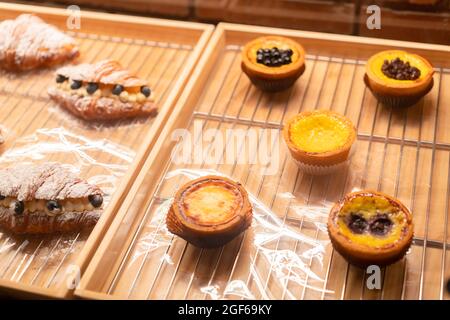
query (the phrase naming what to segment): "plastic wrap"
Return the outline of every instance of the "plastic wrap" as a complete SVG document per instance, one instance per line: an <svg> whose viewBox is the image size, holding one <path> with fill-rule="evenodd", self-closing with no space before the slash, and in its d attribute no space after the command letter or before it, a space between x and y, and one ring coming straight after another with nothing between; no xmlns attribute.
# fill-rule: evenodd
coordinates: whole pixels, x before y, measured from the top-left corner
<svg viewBox="0 0 450 320"><path fill-rule="evenodd" d="M313 224L317 228L317 232L326 233L326 221L331 203L320 206L291 206L296 217L290 217L290 221L283 220L273 212L253 194L249 192L249 198L253 208L253 218L251 229L251 249L246 248L254 253L253 258L249 259L245 265L239 267L249 270L249 277L254 279L255 285L251 286L243 279L233 279L233 274L228 281L216 281L212 279L202 279L205 284L201 286L200 290L208 299L239 298L252 299L259 298L266 299L281 298L272 296L267 288L267 267L272 277L283 290L282 295L289 299L295 299L294 295L286 285L291 284L308 288L322 294L331 293L324 285L326 280L320 275L315 273L310 267L312 263L317 263L323 266L325 250L330 240L322 240L315 236L307 235L300 231L301 225L297 222ZM162 202L156 209L155 213L148 224L148 229L138 242L136 251L131 259L131 266L139 260L144 255L150 255L157 250L171 245L175 238L167 229L165 222L167 212L173 199L171 198ZM225 176L221 173L214 170L177 169L167 173L164 179L168 180L182 177L194 179L207 175L214 175ZM173 266L179 258L173 256L169 251L160 257L161 270L165 264ZM281 249L281 242L301 245L291 249ZM296 198L290 193L286 192L278 196L288 200ZM186 272L182 275L189 278L195 277L193 272ZM264 260L255 264L255 258ZM242 234L239 241L242 246ZM219 266L210 265L212 269ZM238 255L243 253L238 251Z"/></svg>

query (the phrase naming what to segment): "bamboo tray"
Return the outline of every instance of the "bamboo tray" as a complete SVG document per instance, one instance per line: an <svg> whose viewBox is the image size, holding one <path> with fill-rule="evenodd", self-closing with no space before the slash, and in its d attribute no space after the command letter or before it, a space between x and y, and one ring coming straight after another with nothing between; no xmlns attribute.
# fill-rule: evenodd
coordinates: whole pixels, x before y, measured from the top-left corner
<svg viewBox="0 0 450 320"><path fill-rule="evenodd" d="M0 289L22 295L29 294L51 297L68 297L72 292L66 284L76 279L77 274L69 271L76 267L82 272L115 214L143 162L147 156L204 47L214 28L209 25L81 11L81 30L71 33L79 40L81 51L80 61L93 61L106 58L115 58L148 80L156 95L156 100L159 106L159 113L156 118L110 126L90 127L69 115L60 117L53 115L49 107L53 104L48 98L45 92L54 79L54 70L46 70L19 76L13 76L3 72L0 77L0 97L2 112L0 123L12 132L12 137L7 139L2 151L15 147L17 139L31 135L41 128L53 128L64 127L83 137L107 141L118 144L133 151L134 158L127 162L119 158L108 158L103 154L95 152L92 156L96 161L120 165L127 165L127 169L119 179L112 197L95 229L90 234L79 234L70 236L16 239L5 233L0 234ZM0 3L0 19L13 18L22 13L35 13L50 23L65 29L67 14L65 10L31 6L7 4ZM82 168L81 176L88 177L97 174L94 169ZM59 161L69 163L77 159L65 159L63 155L52 156L51 161Z"/></svg>
<svg viewBox="0 0 450 320"><path fill-rule="evenodd" d="M448 47L414 43L229 24L219 25L168 121L116 217L84 274L76 295L86 298L175 299L198 299L211 298L204 289L213 287L219 298L240 298L223 292L232 279L246 285L255 298L332 299L382 299L450 298L443 285L450 274L448 219L450 184L450 112L447 106L450 102L448 88L450 84L450 51ZM178 168L204 168L215 169L239 181L278 215L285 224L307 236L328 241L327 229L295 214L295 207L311 208L334 202L355 187L378 189L397 196L411 208L415 215L416 233L414 244L406 259L382 270L383 290L369 290L364 286L365 272L348 264L328 243L323 254L323 264L307 259L303 262L324 280L320 287L328 291L316 291L289 281L283 283L253 246L252 228L222 248L214 250L199 250L178 237L166 241L158 235L163 226L154 224L155 211L165 199L170 198L185 179L165 179L168 172ZM322 177L313 177L299 172L285 148L280 148L278 172L274 175L262 175L262 166L243 163L180 165L170 161L172 152L178 144L170 138L176 129L184 128L195 134L196 122L205 130L212 128L224 133L226 129L259 130L277 129L278 136L284 120L303 110L315 108L333 109L350 117L359 128L357 148L349 170ZM427 57L436 66L435 87L420 105L402 111L395 111L378 104L363 82L366 59L375 52L392 47L407 48ZM264 34L285 35L296 39L303 44L308 54L306 72L290 91L274 94L263 94L252 86L240 67L240 49L247 41ZM303 243L283 242L271 248L275 254L285 250L302 250ZM244 148L247 155L259 152L257 143ZM202 138L204 149L212 145L215 139ZM303 280L309 285L314 281L306 276ZM259 278L255 277L255 269L259 270Z"/></svg>

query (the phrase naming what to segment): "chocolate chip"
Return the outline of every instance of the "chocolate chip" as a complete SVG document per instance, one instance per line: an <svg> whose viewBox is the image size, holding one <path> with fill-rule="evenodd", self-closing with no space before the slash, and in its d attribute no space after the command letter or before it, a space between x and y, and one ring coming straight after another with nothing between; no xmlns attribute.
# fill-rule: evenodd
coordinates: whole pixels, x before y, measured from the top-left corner
<svg viewBox="0 0 450 320"><path fill-rule="evenodd" d="M95 92L98 88L99 87L97 83L89 82L86 88L87 93L91 94L95 93Z"/></svg>
<svg viewBox="0 0 450 320"><path fill-rule="evenodd" d="M93 207L98 208L102 205L103 201L103 199L102 195L97 194L95 195L89 195L88 199L90 203L91 203Z"/></svg>
<svg viewBox="0 0 450 320"><path fill-rule="evenodd" d="M48 202L47 200L46 208L51 212L57 212L61 211L62 207L61 206L57 201L53 200L49 200Z"/></svg>
<svg viewBox="0 0 450 320"><path fill-rule="evenodd" d="M25 208L24 203L23 201L15 201L12 206L13 206L13 209L16 214L19 215L23 214Z"/></svg>
<svg viewBox="0 0 450 320"><path fill-rule="evenodd" d="M118 84L114 86L112 92L115 95L120 95L120 94L124 89L124 87L122 85Z"/></svg>
<svg viewBox="0 0 450 320"><path fill-rule="evenodd" d="M2 195L0 195L0 200L4 200L6 197Z"/></svg>
<svg viewBox="0 0 450 320"><path fill-rule="evenodd" d="M56 77L56 83L62 83L67 80L67 77L66 77L62 75L58 74Z"/></svg>
<svg viewBox="0 0 450 320"><path fill-rule="evenodd" d="M365 218L357 214L352 213L350 216L350 221L348 222L348 226L354 233L358 234L362 234L367 228L368 224Z"/></svg>
<svg viewBox="0 0 450 320"><path fill-rule="evenodd" d="M388 216L384 215L383 215L374 219L370 224L370 232L375 235L380 236L386 235L391 229L393 224L391 220Z"/></svg>
<svg viewBox="0 0 450 320"><path fill-rule="evenodd" d="M75 89L73 90L81 88L82 84L82 81L77 80L73 80L71 85L71 89Z"/></svg>
<svg viewBox="0 0 450 320"><path fill-rule="evenodd" d="M141 92L145 97L149 97L151 93L151 91L149 87L147 86L142 86L140 92L141 90Z"/></svg>

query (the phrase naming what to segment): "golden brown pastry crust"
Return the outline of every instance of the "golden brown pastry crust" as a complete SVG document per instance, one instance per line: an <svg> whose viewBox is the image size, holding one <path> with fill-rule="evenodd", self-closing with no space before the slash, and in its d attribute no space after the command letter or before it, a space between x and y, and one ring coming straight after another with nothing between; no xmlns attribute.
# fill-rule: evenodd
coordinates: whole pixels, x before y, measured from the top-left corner
<svg viewBox="0 0 450 320"><path fill-rule="evenodd" d="M285 37L277 36L264 36L253 40L245 45L241 54L241 67L243 71L256 86L265 91L280 91L288 88L305 72L305 53L304 49L300 44L293 40ZM266 42L277 42L281 44L286 45L295 52L296 60L291 62L292 63L279 67L269 67L258 63L253 60L251 51L256 48L263 48Z"/></svg>
<svg viewBox="0 0 450 320"><path fill-rule="evenodd" d="M304 111L287 121L283 128L283 137L293 158L299 161L310 165L329 166L341 163L347 160L352 146L356 139L356 130L352 122L346 117L335 112L326 110L322 110L318 111ZM319 113L335 117L342 121L348 128L350 135L346 143L340 148L326 152L322 152L318 153L305 151L300 149L291 141L290 134L290 126L300 119L318 113Z"/></svg>
<svg viewBox="0 0 450 320"><path fill-rule="evenodd" d="M0 219L0 226L14 233L43 234L57 232L66 232L79 231L92 228L100 217L102 211L100 207L82 204L83 210L75 211L73 205L69 206L65 201L87 200L91 196L103 196L102 190L98 187L80 179L74 174L58 163L45 163L37 165L19 165L0 170ZM30 203L35 201L54 201L61 204L61 212L50 212L34 206L33 210ZM23 212L16 212L12 204L20 201L23 205Z"/></svg>
<svg viewBox="0 0 450 320"><path fill-rule="evenodd" d="M411 244L413 239L413 227L412 215L406 206L402 204L399 200L381 192L366 190L354 192L348 194L333 206L330 212L327 225L330 239L334 248L348 261L355 265L363 267L370 265L374 265L383 266L391 264L399 260L405 255ZM408 227L404 232L403 237L391 245L379 248L367 246L363 244L355 243L351 241L341 233L336 223L336 216L346 202L358 196L374 196L386 198L392 204L399 208L405 215Z"/></svg>
<svg viewBox="0 0 450 320"><path fill-rule="evenodd" d="M176 194L172 205L167 215L166 222L169 231L181 237L187 241L198 247L207 248L219 247L225 244L245 230L251 225L252 217L252 208L247 193L241 184L235 182L227 178L216 176L206 176L191 181L180 188ZM192 217L193 215L186 214L189 209L184 200L191 192L197 190L205 185L222 187L233 192L239 200L237 205L233 207L233 212L229 212L224 220L217 220L213 222L202 222ZM194 215L202 216L202 212L195 212Z"/></svg>
<svg viewBox="0 0 450 320"><path fill-rule="evenodd" d="M156 116L157 112L157 108L154 102L148 99L142 102L134 101L123 101L117 96L81 95L71 90L65 90L57 86L49 88L48 92L51 98L61 106L77 116L87 120L98 120L102 121L144 116ZM145 81L137 77L121 66L117 61L111 60L105 60L92 64L82 64L60 68L56 73L72 80L80 81L84 84L89 83L96 83L102 86L106 86L121 85L125 88L138 88L147 84Z"/></svg>
<svg viewBox="0 0 450 320"><path fill-rule="evenodd" d="M23 14L12 20L5 20L0 23L0 66L5 69L11 71L23 71L37 68L54 66L75 58L79 56L79 50L75 40L62 32L55 27L46 23L36 16L31 14Z"/></svg>

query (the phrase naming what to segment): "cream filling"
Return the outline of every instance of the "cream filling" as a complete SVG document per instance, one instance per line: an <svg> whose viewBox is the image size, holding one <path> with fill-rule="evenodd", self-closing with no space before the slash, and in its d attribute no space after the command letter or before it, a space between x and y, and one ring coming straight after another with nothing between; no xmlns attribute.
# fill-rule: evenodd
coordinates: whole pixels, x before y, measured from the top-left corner
<svg viewBox="0 0 450 320"><path fill-rule="evenodd" d="M61 210L56 210L50 211L47 207L47 202L50 200L45 200L37 199L29 201L24 201L24 211L33 212L44 212L50 216L54 216L62 214L66 212L78 212L91 211L97 209L90 203L88 198L69 199L63 200L58 200L58 204L61 206ZM11 209L17 199L12 197L7 197L0 201L0 206Z"/></svg>
<svg viewBox="0 0 450 320"><path fill-rule="evenodd" d="M154 101L153 96L153 91L148 98L143 94L141 92L135 93L127 91L126 88L119 94L121 95L116 95L112 93L112 88L106 87L97 89L93 94L89 94L86 89L87 84L83 83L82 87L78 89L73 89L72 90L69 79L61 83L56 83L57 88L69 92L73 95L83 96L104 97L120 99L123 102L136 102L143 103L147 101Z"/></svg>

